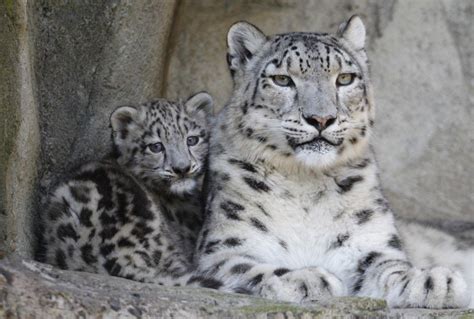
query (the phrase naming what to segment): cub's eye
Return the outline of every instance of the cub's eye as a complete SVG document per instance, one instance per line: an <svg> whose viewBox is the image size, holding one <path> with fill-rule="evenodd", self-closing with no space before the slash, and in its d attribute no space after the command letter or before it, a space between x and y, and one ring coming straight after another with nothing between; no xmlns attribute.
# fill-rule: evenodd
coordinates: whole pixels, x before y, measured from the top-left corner
<svg viewBox="0 0 474 319"><path fill-rule="evenodd" d="M339 86L345 86L349 85L353 82L355 78L355 74L353 73L340 73L336 81L336 84Z"/></svg>
<svg viewBox="0 0 474 319"><path fill-rule="evenodd" d="M151 151L149 152L155 153L159 153L163 151L164 149L164 147L162 143L160 142L156 143L147 145L147 148Z"/></svg>
<svg viewBox="0 0 474 319"><path fill-rule="evenodd" d="M291 78L291 77L284 75L276 75L271 77L274 83L279 86L286 87L291 86L294 84Z"/></svg>
<svg viewBox="0 0 474 319"><path fill-rule="evenodd" d="M190 136L188 137L187 138L187 145L189 146L193 146L197 144L199 140L199 137L197 136Z"/></svg>

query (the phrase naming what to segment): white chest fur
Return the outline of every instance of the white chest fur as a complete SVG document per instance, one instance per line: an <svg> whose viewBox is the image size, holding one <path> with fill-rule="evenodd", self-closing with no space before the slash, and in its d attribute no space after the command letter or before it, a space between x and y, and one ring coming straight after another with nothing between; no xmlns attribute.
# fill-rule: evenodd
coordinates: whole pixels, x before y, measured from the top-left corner
<svg viewBox="0 0 474 319"><path fill-rule="evenodd" d="M336 174L302 174L301 176L285 175L275 172L268 174L260 174L254 177L265 182L270 190L266 192L255 192L240 181L243 176L231 176L235 183L230 182L230 186L238 195L250 199L246 206L248 216L257 216L264 224L268 231L262 232L244 229L235 231L246 234L254 244L246 246L247 253L259 257L262 262L294 269L315 266L322 266L336 273L342 277L346 277L345 270L354 268L354 264L360 259L360 252L357 248L358 242L364 241L364 231L360 229L355 215L373 205L378 193L373 191L377 183L373 167L362 170L355 171L350 169L341 170ZM349 192L342 192L337 182L351 176L361 176L361 181L354 185ZM263 216L257 207L263 208L270 216ZM339 245L338 249L333 249L335 245ZM352 241L346 240L350 236Z"/></svg>

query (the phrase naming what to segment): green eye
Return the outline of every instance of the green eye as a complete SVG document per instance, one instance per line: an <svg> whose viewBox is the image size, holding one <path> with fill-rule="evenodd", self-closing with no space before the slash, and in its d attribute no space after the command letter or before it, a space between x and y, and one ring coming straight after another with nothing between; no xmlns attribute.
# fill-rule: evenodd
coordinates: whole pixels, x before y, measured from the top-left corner
<svg viewBox="0 0 474 319"><path fill-rule="evenodd" d="M355 78L355 74L353 73L340 73L336 81L336 84L339 86L345 86L349 85L353 82Z"/></svg>
<svg viewBox="0 0 474 319"><path fill-rule="evenodd" d="M147 148L151 151L149 152L155 153L159 153L163 151L164 149L164 147L162 143L159 142L157 143L147 145Z"/></svg>
<svg viewBox="0 0 474 319"><path fill-rule="evenodd" d="M284 75L276 75L271 77L274 83L279 86L285 87L292 86L293 84L291 77Z"/></svg>

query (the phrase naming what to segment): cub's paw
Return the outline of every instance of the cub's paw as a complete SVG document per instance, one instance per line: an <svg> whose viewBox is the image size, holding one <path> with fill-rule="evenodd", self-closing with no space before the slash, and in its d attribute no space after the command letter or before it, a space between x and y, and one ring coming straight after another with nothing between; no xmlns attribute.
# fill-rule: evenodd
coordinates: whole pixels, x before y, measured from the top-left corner
<svg viewBox="0 0 474 319"><path fill-rule="evenodd" d="M401 279L387 294L387 301L390 307L412 307L435 308L462 308L468 305L470 298L470 294L467 288L467 284L459 272L443 267L435 267L430 269L422 270L414 268L408 271Z"/></svg>
<svg viewBox="0 0 474 319"><path fill-rule="evenodd" d="M316 301L328 297L345 295L345 288L340 279L326 270L318 267L314 267L290 271L281 276L273 275L263 282L259 292L260 296L269 299L299 303L304 302Z"/></svg>

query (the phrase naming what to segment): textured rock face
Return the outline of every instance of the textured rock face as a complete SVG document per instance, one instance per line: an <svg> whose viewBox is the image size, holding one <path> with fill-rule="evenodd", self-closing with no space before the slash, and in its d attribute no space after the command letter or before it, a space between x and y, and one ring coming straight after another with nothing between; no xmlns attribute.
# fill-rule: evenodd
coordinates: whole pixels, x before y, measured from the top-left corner
<svg viewBox="0 0 474 319"><path fill-rule="evenodd" d="M37 161L40 143L38 112L33 76L31 49L32 38L29 31L31 27L26 1L1 1L0 6L0 37L2 45L0 47L0 258L7 253L16 252L23 255L31 255L33 238L32 223L32 212L34 208L35 198L37 169Z"/></svg>
<svg viewBox="0 0 474 319"><path fill-rule="evenodd" d="M280 318L321 318L350 316L360 318L450 318L474 316L474 310L443 310L433 311L416 309L408 310L389 310L384 301L364 298L341 298L303 305L298 305L287 303L277 303L264 299L234 294L227 294L207 289L199 289L164 287L142 284L119 278L102 276L80 272L60 271L47 265L29 261L0 261L0 317L4 318L117 318Z"/></svg>
<svg viewBox="0 0 474 319"><path fill-rule="evenodd" d="M296 31L335 31L339 23L358 12L363 18L369 34L368 47L376 98L377 116L374 143L382 172L381 177L388 197L395 211L405 217L426 220L454 220L474 222L474 167L473 118L474 92L474 49L472 45L474 34L474 3L468 0L454 1L330 1L267 0L263 1L184 1L179 8L175 27L173 31L165 95L170 97L183 96L197 89L208 89L221 107L230 95L231 83L225 60L225 39L228 28L235 21L246 20L256 25L268 34Z"/></svg>

